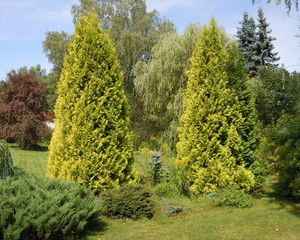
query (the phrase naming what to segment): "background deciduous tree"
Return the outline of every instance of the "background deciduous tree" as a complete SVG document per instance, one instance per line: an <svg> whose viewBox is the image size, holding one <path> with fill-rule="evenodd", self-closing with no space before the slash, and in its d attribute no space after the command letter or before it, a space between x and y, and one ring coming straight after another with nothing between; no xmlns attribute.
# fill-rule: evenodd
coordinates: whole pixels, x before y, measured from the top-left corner
<svg viewBox="0 0 300 240"><path fill-rule="evenodd" d="M51 71L48 75L45 82L46 90L46 97L47 107L49 111L53 113L55 103L57 96L56 89L59 78L62 70L64 57L67 55L67 48L69 41L70 43L71 38L69 34L63 31L59 32L53 31L51 32L47 32L45 39L43 42L43 50L47 57L49 62L52 63L53 67Z"/></svg>
<svg viewBox="0 0 300 240"><path fill-rule="evenodd" d="M284 3L287 8L287 10L289 13L291 9L293 5L294 5L297 11L298 11L299 4L298 0L283 0L285 1L280 0L276 0L277 5L278 4L282 4L282 2ZM252 0L253 5L256 2L258 2L258 0ZM268 3L272 2L272 0L267 0Z"/></svg>
<svg viewBox="0 0 300 240"><path fill-rule="evenodd" d="M177 131L179 119L182 112L182 98L183 92L186 87L187 77L187 71L189 67L189 61L196 42L199 39L201 27L197 25L189 25L186 29L182 36L175 33L166 34L153 48L151 52L151 58L148 62L140 60L135 66L134 73L136 77L134 81L136 90L138 95L144 103L144 118L143 131L148 133L149 136L158 136L161 141L167 143L172 150L175 150L175 146L177 141Z"/></svg>
<svg viewBox="0 0 300 240"><path fill-rule="evenodd" d="M3 139L10 142L16 142L23 148L30 148L37 144L41 137L47 133L47 129L42 114L44 103L45 89L34 75L27 73L28 74L10 72L7 81L2 83L2 92L0 96L0 134Z"/></svg>
<svg viewBox="0 0 300 240"><path fill-rule="evenodd" d="M255 98L255 103L259 119L265 126L271 124L275 124L278 119L280 118L283 113L291 114L295 113L298 96L295 92L296 89L299 89L299 81L295 75L290 75L290 73L283 68L279 68L269 67L265 66L260 68L256 77L250 80L250 84Z"/></svg>

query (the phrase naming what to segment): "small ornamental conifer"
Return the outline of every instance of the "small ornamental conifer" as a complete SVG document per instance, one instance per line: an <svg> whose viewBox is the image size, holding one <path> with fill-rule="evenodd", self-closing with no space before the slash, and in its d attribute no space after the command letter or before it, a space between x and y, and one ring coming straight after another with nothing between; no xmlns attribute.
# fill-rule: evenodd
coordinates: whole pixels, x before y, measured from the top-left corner
<svg viewBox="0 0 300 240"><path fill-rule="evenodd" d="M4 141L1 141L0 139L0 179L4 179L5 178L13 175L14 171L13 163L11 153L10 153L8 148Z"/></svg>
<svg viewBox="0 0 300 240"><path fill-rule="evenodd" d="M102 189L116 187L122 183L134 181L135 177L132 169L133 157L133 146L131 139L128 104L122 85L122 76L119 70L119 65L115 51L110 40L100 27L95 13L90 13L86 16L81 17L76 26L76 30L68 49L69 55L65 57L63 68L58 87L58 96L55 108L55 128L49 148L48 175L55 177L59 176L63 179L72 179L84 184L99 193Z"/></svg>
<svg viewBox="0 0 300 240"><path fill-rule="evenodd" d="M229 75L226 70L229 55L225 48L225 40L214 18L210 23L210 27L204 27L199 41L194 50L191 60L191 67L188 74L187 88L184 97L184 111L180 120L179 137L179 141L177 145L178 155L177 164L180 176L185 176L178 181L188 182L189 186L189 192L194 195L214 193L217 189L230 185L236 185L245 190L250 190L254 182L254 177L252 173L246 169L243 163L239 158L239 152L243 151L242 136L238 133L245 120L240 110L240 102L233 88L228 87L228 81Z"/></svg>

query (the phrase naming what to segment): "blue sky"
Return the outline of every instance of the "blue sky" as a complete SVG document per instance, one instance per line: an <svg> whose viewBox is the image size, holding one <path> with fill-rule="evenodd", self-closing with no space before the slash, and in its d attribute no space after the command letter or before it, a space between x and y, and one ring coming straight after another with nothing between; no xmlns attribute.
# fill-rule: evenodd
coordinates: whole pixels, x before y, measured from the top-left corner
<svg viewBox="0 0 300 240"><path fill-rule="evenodd" d="M299 13L292 9L290 16L287 15L284 6L277 6L273 3L267 4L265 0L260 0L257 4L253 5L251 0L146 0L148 10L157 9L162 17L169 19L176 25L178 33L182 33L189 23L197 23L204 24L208 23L211 17L216 18L218 24L224 27L227 33L231 34L235 34L240 21L242 20L244 11L248 12L250 16L257 17L257 8L262 7L272 30L272 36L278 38L274 42L275 48L281 58L279 63L285 65L289 71L295 70L300 72L300 38L293 37L300 32L298 28L300 24ZM17 69L24 66L34 66L39 64L49 72L51 68L42 50L42 42L47 31L65 31L69 33L73 33L74 29L70 12L71 6L79 1L76 0L0 0L0 80L4 80L8 72L13 69Z"/></svg>

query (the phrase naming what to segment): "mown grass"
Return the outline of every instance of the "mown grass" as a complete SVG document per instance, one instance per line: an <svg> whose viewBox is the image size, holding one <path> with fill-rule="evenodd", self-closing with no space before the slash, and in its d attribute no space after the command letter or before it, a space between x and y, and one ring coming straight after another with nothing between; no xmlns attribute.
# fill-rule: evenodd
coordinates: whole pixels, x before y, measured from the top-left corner
<svg viewBox="0 0 300 240"><path fill-rule="evenodd" d="M30 150L23 150L19 148L14 144L10 144L9 146L13 159L14 165L23 169L38 176L45 176L46 174L47 163L48 153L48 148L46 147L37 147L36 149Z"/></svg>
<svg viewBox="0 0 300 240"><path fill-rule="evenodd" d="M164 210L155 218L151 220L142 220L134 221L126 219L124 220L112 220L102 217L101 220L106 226L102 232L91 232L88 240L134 240L143 239L147 240L160 239L169 240L173 239L186 240L213 240L217 239L224 240L296 240L300 239L300 204L290 202L276 199L273 192L268 192L263 198L255 200L255 205L251 208L242 209L234 208L216 208L211 205L210 199L204 198L191 199L185 198L178 198L170 200L172 204L190 207L190 211L171 217L164 216Z"/></svg>
<svg viewBox="0 0 300 240"><path fill-rule="evenodd" d="M279 200L274 193L270 181L267 192L263 198L255 200L255 205L251 208L247 209L227 208L217 208L212 206L209 199L205 198L190 199L181 197L167 200L173 205L191 208L190 210L172 217L165 216L163 206L155 218L151 220L144 219L135 221L127 219L117 220L111 220L104 217L100 216L98 226L91 227L86 239L91 240L154 240L158 239L169 240L173 239L184 240L247 240L300 240L300 204L291 202L286 200ZM14 160L14 165L21 167L28 171L40 176L44 176L46 171L47 151L40 149L29 151L20 150L11 145L11 149ZM148 162L151 161L151 156L145 153L137 152L135 156L136 158L135 167L139 173L145 173L147 170ZM171 159L162 159L167 163Z"/></svg>

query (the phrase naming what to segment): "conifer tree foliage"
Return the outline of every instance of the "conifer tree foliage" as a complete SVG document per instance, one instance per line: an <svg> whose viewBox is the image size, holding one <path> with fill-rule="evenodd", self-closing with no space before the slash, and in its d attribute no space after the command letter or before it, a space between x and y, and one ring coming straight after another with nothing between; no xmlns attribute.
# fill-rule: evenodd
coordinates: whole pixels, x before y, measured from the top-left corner
<svg viewBox="0 0 300 240"><path fill-rule="evenodd" d="M106 188L116 187L125 182L134 181L134 174L132 169L133 157L133 150L130 127L128 105L122 85L122 76L119 70L119 64L116 56L116 52L107 36L102 30L95 14L90 13L86 16L82 16L77 23L75 31L68 49L69 54L65 59L61 77L58 87L58 97L55 107L55 128L49 148L48 175L55 177L59 176L63 179L73 179L88 186L96 192Z"/></svg>
<svg viewBox="0 0 300 240"><path fill-rule="evenodd" d="M247 12L244 13L243 20L244 21L240 22L241 26L237 32L237 36L239 44L239 48L245 59L245 65L249 73L250 77L257 76L258 70L261 66L278 66L274 63L280 59L274 51L274 47L272 41L276 40L276 38L271 37L270 34L272 31L268 28L269 24L267 23L263 13L262 9L258 9L258 24L256 25L254 20L251 16L250 19Z"/></svg>
<svg viewBox="0 0 300 240"><path fill-rule="evenodd" d="M237 36L239 44L239 49L246 61L245 62L245 66L249 73L251 77L255 75L257 71L257 67L255 63L255 46L257 37L256 34L256 25L254 20L253 17L249 17L248 13L246 11L243 16L243 20L240 23L241 27L239 29L238 27Z"/></svg>
<svg viewBox="0 0 300 240"><path fill-rule="evenodd" d="M268 28L269 26L264 15L263 10L259 7L258 13L258 17L257 22L258 20L257 29L258 27L257 36L257 41L255 45L256 55L255 53L256 65L259 66L268 66L273 64L281 58L277 57L278 53L273 52L274 48L272 41L276 40L276 38L270 36L270 33L273 31Z"/></svg>
<svg viewBox="0 0 300 240"><path fill-rule="evenodd" d="M255 100L250 88L248 81L248 75L247 71L245 67L245 61L242 55L239 50L238 44L235 42L228 42L226 51L227 50L229 57L227 62L227 66L226 70L228 75L228 87L232 89L238 98L239 102L239 110L241 113L244 120L240 127L238 131L242 139L243 150L241 152L242 157L240 158L247 168L251 167L257 161L256 155L256 151L258 147L260 135L258 126L257 125L258 116L255 107Z"/></svg>
<svg viewBox="0 0 300 240"><path fill-rule="evenodd" d="M204 27L200 37L200 40L196 46L191 59L191 67L188 74L187 88L184 97L184 111L180 120L179 137L179 141L177 145L178 156L176 161L180 175L185 177L190 186L189 191L193 194L197 195L202 194L208 194L215 191L219 188L229 185L237 185L243 189L249 190L254 182L254 177L252 173L246 169L243 163L242 154L244 147L242 143L242 136L238 133L245 120L240 110L240 103L237 95L234 90L228 86L228 82L227 63L229 56L225 48L225 41L217 25L216 21L212 19L209 27Z"/></svg>
<svg viewBox="0 0 300 240"><path fill-rule="evenodd" d="M5 178L14 174L14 168L11 154L9 151L8 147L4 141L0 140L0 180Z"/></svg>
<svg viewBox="0 0 300 240"><path fill-rule="evenodd" d="M15 142L22 148L28 149L36 145L41 138L47 133L47 127L44 122L42 114L44 103L45 91L42 85L34 75L29 73L16 72L12 72L8 76L8 80L2 83L2 92L0 96L0 135L2 139L11 142Z"/></svg>

